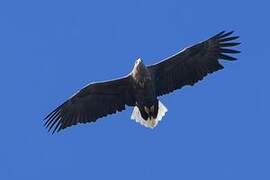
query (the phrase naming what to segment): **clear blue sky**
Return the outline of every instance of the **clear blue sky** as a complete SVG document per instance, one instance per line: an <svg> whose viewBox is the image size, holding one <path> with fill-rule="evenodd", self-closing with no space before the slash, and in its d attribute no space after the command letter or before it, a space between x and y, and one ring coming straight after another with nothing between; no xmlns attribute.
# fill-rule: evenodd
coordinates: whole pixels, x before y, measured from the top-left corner
<svg viewBox="0 0 270 180"><path fill-rule="evenodd" d="M68 1L28 1L0 1L0 77L1 83L0 104L1 110L0 143L0 179L5 180L90 179L104 180L111 179L172 179L197 180L258 179L263 180L270 179L270 137L269 94L270 38L269 9L270 3L266 1L214 1L145 0L128 1L124 0ZM205 39L222 30L235 30L241 37L241 53L237 62L224 62L225 69L210 76L193 87L187 87L169 96L160 98L170 111L155 130L147 129L130 120L131 108L119 114L104 118L95 124L80 125L70 128L55 135L48 134L42 125L42 120L45 115L83 86L92 81L106 80L124 75L131 70L136 58L141 57L146 64L151 64L177 52L181 49Z"/></svg>

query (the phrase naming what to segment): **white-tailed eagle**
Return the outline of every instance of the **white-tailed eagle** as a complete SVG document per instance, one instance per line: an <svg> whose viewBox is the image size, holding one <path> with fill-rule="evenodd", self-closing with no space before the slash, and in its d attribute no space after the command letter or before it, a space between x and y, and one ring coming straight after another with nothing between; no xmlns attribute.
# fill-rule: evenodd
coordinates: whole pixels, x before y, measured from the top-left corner
<svg viewBox="0 0 270 180"><path fill-rule="evenodd" d="M166 113L167 109L158 99L159 96L170 93L187 85L193 85L200 80L202 80L206 75L224 68L219 61L221 59L231 61L237 60L229 54L233 54L241 52L230 48L241 43L233 41L239 38L238 36L232 36L232 32L227 32L223 31L208 39L193 46L184 49L178 53L156 64L148 66L144 65L141 59L136 60L133 70L127 76L117 79L109 81L96 83L91 83L79 91L45 117L45 126L54 133L73 125L80 123L94 122L100 118L118 112L125 110L125 106L135 106L131 118L147 127L154 128Z"/></svg>

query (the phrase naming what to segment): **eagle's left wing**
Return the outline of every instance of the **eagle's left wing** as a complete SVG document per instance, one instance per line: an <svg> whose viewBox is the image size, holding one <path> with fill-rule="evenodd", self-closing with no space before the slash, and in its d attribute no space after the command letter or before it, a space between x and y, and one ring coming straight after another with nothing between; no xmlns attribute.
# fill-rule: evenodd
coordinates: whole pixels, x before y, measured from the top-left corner
<svg viewBox="0 0 270 180"><path fill-rule="evenodd" d="M155 79L156 95L159 96L169 93L186 85L192 85L201 80L208 74L223 69L223 67L218 60L221 59L232 61L237 59L233 57L226 54L230 53L239 53L240 51L229 49L226 48L239 45L240 43L230 41L240 38L237 36L230 36L234 31L226 33L223 31L214 36L207 40L185 49L175 55L164 60L156 64L148 66L153 75Z"/></svg>

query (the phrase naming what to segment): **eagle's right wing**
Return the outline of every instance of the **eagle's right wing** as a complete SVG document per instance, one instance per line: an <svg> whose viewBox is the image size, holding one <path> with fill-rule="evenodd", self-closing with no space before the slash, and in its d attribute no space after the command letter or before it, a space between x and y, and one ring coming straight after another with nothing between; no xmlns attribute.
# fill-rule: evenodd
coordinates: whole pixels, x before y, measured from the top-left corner
<svg viewBox="0 0 270 180"><path fill-rule="evenodd" d="M90 84L85 87L79 91L69 99L49 114L45 119L45 125L49 130L53 130L53 133L60 130L73 125L80 123L95 122L99 118L121 111L125 109L125 105L134 106L135 103L132 91L131 79L130 75L123 78L118 79L110 81L96 83Z"/></svg>
<svg viewBox="0 0 270 180"><path fill-rule="evenodd" d="M152 65L148 67L154 76L155 80L156 92L157 96L163 95L169 93L186 85L192 85L201 80L208 74L223 69L223 67L218 60L221 59L232 61L237 59L233 57L226 54L230 54L239 53L240 51L229 49L226 47L232 47L241 44L236 42L232 42L230 41L240 38L237 36L230 36L233 32L224 33L224 31L207 40L185 49L175 55L164 60L156 64Z"/></svg>

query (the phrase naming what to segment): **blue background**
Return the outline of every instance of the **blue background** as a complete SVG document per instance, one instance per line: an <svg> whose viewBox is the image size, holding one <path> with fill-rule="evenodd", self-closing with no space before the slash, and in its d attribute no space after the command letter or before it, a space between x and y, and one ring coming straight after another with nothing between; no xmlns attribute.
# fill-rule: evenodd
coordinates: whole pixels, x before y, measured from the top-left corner
<svg viewBox="0 0 270 180"><path fill-rule="evenodd" d="M142 0L130 1L120 0L72 1L31 1L1 0L0 5L0 74L1 86L0 101L1 115L0 138L0 180L31 179L143 179L214 179L270 179L269 111L269 61L270 46L269 1L237 1L233 0L221 1L208 0L200 1L158 0L146 1ZM188 87L160 99L170 110L155 130L145 128L130 120L132 108L118 114L100 120L95 124L80 125L67 129L56 135L48 134L41 123L45 115L83 86L92 81L106 80L127 74L132 68L136 58L141 57L146 64L154 63L188 46L207 38L222 30L236 30L237 35L241 36L241 53L237 62L223 62L225 69L207 77L193 87Z"/></svg>

